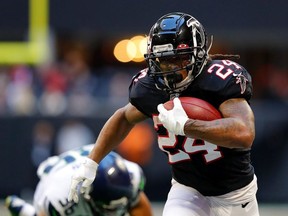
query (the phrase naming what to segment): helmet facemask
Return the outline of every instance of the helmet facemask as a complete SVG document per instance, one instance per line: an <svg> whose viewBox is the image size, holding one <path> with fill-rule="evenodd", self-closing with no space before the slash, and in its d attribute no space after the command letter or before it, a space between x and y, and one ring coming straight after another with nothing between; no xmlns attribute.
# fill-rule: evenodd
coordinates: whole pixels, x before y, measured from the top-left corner
<svg viewBox="0 0 288 216"><path fill-rule="evenodd" d="M186 89L191 82L199 75L207 60L208 56L208 52L206 49L206 34L201 24L194 18L189 15L180 13L172 13L160 18L152 28L149 35L148 42L148 51L145 56L149 69L149 75L153 77L157 88L172 93L178 93Z"/></svg>

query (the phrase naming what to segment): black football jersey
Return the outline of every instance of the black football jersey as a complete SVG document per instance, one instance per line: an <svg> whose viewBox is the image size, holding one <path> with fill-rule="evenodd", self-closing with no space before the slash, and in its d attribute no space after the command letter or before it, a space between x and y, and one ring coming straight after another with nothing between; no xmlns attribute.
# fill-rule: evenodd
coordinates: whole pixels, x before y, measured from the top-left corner
<svg viewBox="0 0 288 216"><path fill-rule="evenodd" d="M227 193L245 186L252 181L254 174L254 170L250 160L250 149L234 149L221 147L203 140L197 139L193 139L182 136L176 136L166 130L158 119L157 105L170 100L171 96L167 93L156 88L153 78L147 74L148 69L144 69L137 74L132 80L129 90L129 100L138 110L153 119L155 129L158 134L158 144L160 149L167 155L169 164L171 165L173 178L180 183L194 188L206 196L215 196ZM241 65L229 60L211 60L205 67L201 73L179 96L188 96L200 98L212 104L217 108L225 101L232 98L245 98L249 103L252 93L252 83L250 74Z"/></svg>

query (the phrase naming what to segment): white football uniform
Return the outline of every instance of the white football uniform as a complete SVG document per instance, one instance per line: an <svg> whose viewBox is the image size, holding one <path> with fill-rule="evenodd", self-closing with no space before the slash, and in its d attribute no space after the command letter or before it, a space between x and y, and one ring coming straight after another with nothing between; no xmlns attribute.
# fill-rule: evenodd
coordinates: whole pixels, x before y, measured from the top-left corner
<svg viewBox="0 0 288 216"><path fill-rule="evenodd" d="M83 196L79 196L79 203L69 202L67 199L70 187L71 178L74 170L78 168L80 164L93 148L93 145L87 145L79 149L66 152L58 156L53 156L42 162L37 171L40 180L35 191L33 203L37 213L42 212L46 213L47 215L51 215L88 216L92 216L93 213L88 203ZM143 189L145 181L141 167L135 163L125 160L125 163L129 172L133 186L133 200L129 200L129 205L132 206L136 204L138 200L139 191Z"/></svg>
<svg viewBox="0 0 288 216"><path fill-rule="evenodd" d="M238 216L259 216L258 205L256 197L257 187L257 179L255 175L252 182L246 186L242 188L223 195L217 196L204 196L196 190L191 187L188 187L179 183L173 179L171 188L164 208L163 215L168 216L180 215L191 216L231 216L229 215Z"/></svg>

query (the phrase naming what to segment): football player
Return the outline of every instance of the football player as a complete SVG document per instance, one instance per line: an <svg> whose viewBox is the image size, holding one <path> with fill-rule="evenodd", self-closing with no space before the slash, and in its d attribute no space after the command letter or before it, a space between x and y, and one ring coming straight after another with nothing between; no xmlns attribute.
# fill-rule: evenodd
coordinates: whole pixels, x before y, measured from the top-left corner
<svg viewBox="0 0 288 216"><path fill-rule="evenodd" d="M14 195L6 198L6 204L12 216L77 216L81 215L90 216L143 216L152 215L150 203L143 191L145 180L142 170L138 164L125 160L115 152L111 152L100 162L97 172L97 177L91 185L81 194L80 192L78 203L68 202L67 197L69 190L72 175L79 166L84 157L88 157L87 156L94 145L87 145L81 148L69 151L58 156L54 156L41 163L37 171L40 180L38 184L34 195L33 206L18 197Z"/></svg>
<svg viewBox="0 0 288 216"><path fill-rule="evenodd" d="M172 170L172 184L163 212L163 216L196 216L259 216L256 196L257 188L257 179L250 161L250 151L255 135L254 115L249 103L252 93L251 76L245 68L234 61L239 56L217 54L212 56L208 53L212 43L208 45L206 33L201 23L191 15L179 12L174 12L162 16L151 28L148 39L148 48L145 56L148 67L137 74L132 80L129 90L129 103L115 112L105 124L89 156L72 178L69 200L77 200L76 186L83 182L82 187L88 187L96 175L98 164L105 155L116 147L125 137L135 124L147 118L152 118L158 137L159 148L166 154ZM181 96L196 97L209 102L221 112L223 118L211 121L205 121L188 118L179 100ZM164 108L163 103L173 98L174 108L168 111Z"/></svg>

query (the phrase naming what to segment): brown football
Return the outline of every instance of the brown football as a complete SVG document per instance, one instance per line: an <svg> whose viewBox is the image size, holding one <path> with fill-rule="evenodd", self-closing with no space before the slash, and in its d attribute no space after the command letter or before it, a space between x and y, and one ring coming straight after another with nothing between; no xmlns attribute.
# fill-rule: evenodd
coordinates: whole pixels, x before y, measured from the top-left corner
<svg viewBox="0 0 288 216"><path fill-rule="evenodd" d="M222 117L219 111L212 105L208 102L198 98L192 97L179 97L180 100L183 107L189 118L193 119L204 120L208 121L222 118ZM164 107L168 110L172 109L173 107L173 100L170 100L164 103Z"/></svg>

